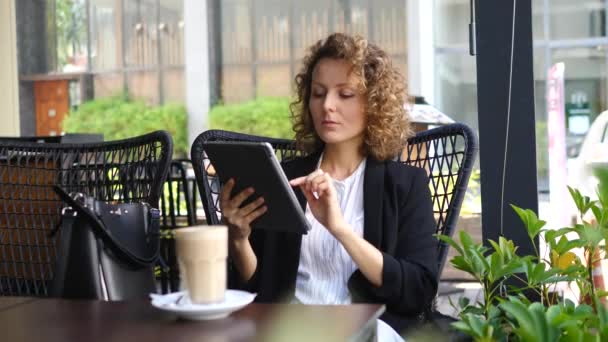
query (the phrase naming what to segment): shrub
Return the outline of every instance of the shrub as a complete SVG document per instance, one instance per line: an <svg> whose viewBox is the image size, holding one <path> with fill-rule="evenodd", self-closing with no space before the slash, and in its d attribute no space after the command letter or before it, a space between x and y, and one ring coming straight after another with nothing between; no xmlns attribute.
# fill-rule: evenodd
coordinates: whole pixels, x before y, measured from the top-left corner
<svg viewBox="0 0 608 342"><path fill-rule="evenodd" d="M250 134L281 138L293 139L294 135L290 118L289 109L290 98L259 98L248 102L236 104L214 106L210 112L210 127L213 129L220 129Z"/></svg>
<svg viewBox="0 0 608 342"><path fill-rule="evenodd" d="M144 102L132 100L125 96L114 96L107 98L101 98L83 103L76 111L71 111L63 123L63 131L71 133L102 133L106 141L127 138L144 134L158 130L166 130L171 134L174 144L174 156L186 156L188 151L187 130L187 116L185 106L177 104L166 104L162 106L148 106Z"/></svg>

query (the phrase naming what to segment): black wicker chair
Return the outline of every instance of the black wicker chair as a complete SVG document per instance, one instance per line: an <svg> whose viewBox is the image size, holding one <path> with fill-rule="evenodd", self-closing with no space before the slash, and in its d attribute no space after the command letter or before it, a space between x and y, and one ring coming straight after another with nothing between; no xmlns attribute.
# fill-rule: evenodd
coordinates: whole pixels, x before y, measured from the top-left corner
<svg viewBox="0 0 608 342"><path fill-rule="evenodd" d="M402 155L397 158L400 162L425 169L428 173L438 233L451 236L455 229L478 147L477 138L470 128L466 125L457 123L442 126L426 131L421 132L409 139ZM279 160L287 160L298 156L302 153L296 150L294 141L283 139L276 139L218 130L211 130L201 133L192 145L191 154L196 177L201 193L202 201L208 224L221 224L218 196L220 189L219 181L203 151L202 144L208 141L240 141L267 142L272 145ZM439 272L441 272L446 261L449 245L440 242L438 253Z"/></svg>
<svg viewBox="0 0 608 342"><path fill-rule="evenodd" d="M174 292L179 290L179 273L177 269L177 262L175 246L175 241L171 232L174 229L180 227L193 226L197 224L196 208L197 198L197 188L196 183L192 177L188 177L187 169L193 164L187 159L176 159L171 162L170 172L165 180L160 201L160 205L162 214L161 221L161 228L162 230L160 251L161 259L165 263L160 265L159 279L162 293Z"/></svg>
<svg viewBox="0 0 608 342"><path fill-rule="evenodd" d="M0 296L48 296L48 285L53 278L54 264L59 252L55 244L59 234L50 239L49 233L59 222L63 204L51 188L56 184L71 192L82 192L108 202L147 202L157 208L162 185L168 171L172 153L172 140L168 133L160 131L134 138L103 143L69 144L24 142L12 139L0 140Z"/></svg>

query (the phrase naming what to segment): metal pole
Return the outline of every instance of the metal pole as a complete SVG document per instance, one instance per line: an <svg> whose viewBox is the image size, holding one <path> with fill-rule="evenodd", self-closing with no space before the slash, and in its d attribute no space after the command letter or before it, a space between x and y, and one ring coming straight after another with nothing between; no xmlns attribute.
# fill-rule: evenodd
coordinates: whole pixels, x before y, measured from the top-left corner
<svg viewBox="0 0 608 342"><path fill-rule="evenodd" d="M502 0L493 2L478 1L476 11L476 19L478 31L477 78L479 132L480 152L482 203L482 226L484 243L489 239L496 241L502 234L508 239L512 239L517 246L520 255L535 255L535 250L523 224L508 204L512 204L538 212L538 202L536 164L536 148L535 131L533 61L532 52L533 47L531 11L531 0ZM510 127L509 140L506 144L507 122ZM499 181L503 177L504 170L504 196ZM501 221L501 209L504 213L504 220Z"/></svg>

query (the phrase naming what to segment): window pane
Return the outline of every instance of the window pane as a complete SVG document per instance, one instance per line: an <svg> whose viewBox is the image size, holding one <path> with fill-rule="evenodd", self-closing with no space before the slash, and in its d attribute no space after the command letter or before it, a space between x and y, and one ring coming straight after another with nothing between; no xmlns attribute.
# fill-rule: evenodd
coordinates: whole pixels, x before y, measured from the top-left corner
<svg viewBox="0 0 608 342"><path fill-rule="evenodd" d="M160 22L158 27L160 31L161 47L161 59L163 65L180 66L184 66L184 33L183 4L183 0L160 0Z"/></svg>
<svg viewBox="0 0 608 342"><path fill-rule="evenodd" d="M544 48L538 48L533 50L534 82L535 110L535 120L537 171L537 186L540 193L546 193L549 189L548 158L548 142L546 102L546 87L547 69L545 58L546 54Z"/></svg>
<svg viewBox="0 0 608 342"><path fill-rule="evenodd" d="M252 70L251 66L252 56L251 41L252 43L251 24L250 1L246 0L228 0L222 1L221 12L222 76L222 100L227 103L235 102L252 98L253 94Z"/></svg>
<svg viewBox="0 0 608 342"><path fill-rule="evenodd" d="M434 19L435 25L435 45L443 47L455 47L468 48L468 25L470 21L470 0L435 0L435 15Z"/></svg>
<svg viewBox="0 0 608 342"><path fill-rule="evenodd" d="M599 113L607 107L606 48L607 47L557 49L553 51L551 58L553 63L561 62L565 63L565 109L566 143L568 162L568 184L580 189L586 195L593 196L595 190L592 184L588 181L591 177L589 156L593 155L596 151L582 151L582 143L586 136L590 126Z"/></svg>
<svg viewBox="0 0 608 342"><path fill-rule="evenodd" d="M535 40L540 39L544 39L544 33L545 35L544 28L544 0L532 0L532 21L533 37Z"/></svg>
<svg viewBox="0 0 608 342"><path fill-rule="evenodd" d="M576 136L584 136L586 130L581 126L583 121L581 118L573 118L583 115L588 117L587 121L591 122L606 106L606 47L599 47L595 48L581 48L557 49L553 51L552 58L552 63L565 62L565 95L567 126L567 132L573 138ZM585 107L587 110L580 110Z"/></svg>
<svg viewBox="0 0 608 342"><path fill-rule="evenodd" d="M183 0L160 0L160 22L158 26L160 33L162 76L162 82L163 98L164 102L185 103L184 52L184 37Z"/></svg>
<svg viewBox="0 0 608 342"><path fill-rule="evenodd" d="M552 0L550 3L550 20L551 24L550 33L552 39L565 39L582 38L606 36L605 5L603 0L579 0L575 1L569 0Z"/></svg>
<svg viewBox="0 0 608 342"><path fill-rule="evenodd" d="M84 0L75 0L70 2L62 1L58 2L53 6L48 8L55 10L54 16L56 31L56 40L57 71L68 72L81 72L87 70L87 57L86 53L87 49L86 14L86 5ZM51 36L48 43L54 47L51 42Z"/></svg>
<svg viewBox="0 0 608 342"><path fill-rule="evenodd" d="M125 10L124 17L125 60L126 66L131 67L153 66L158 64L158 47L157 14L156 1L152 0L125 0L124 5Z"/></svg>
<svg viewBox="0 0 608 342"><path fill-rule="evenodd" d="M304 2L271 0L227 0L222 2L221 12L222 24L222 55L223 61L222 88L230 93L222 93L224 102L240 99L250 99L256 94L260 96L281 96L290 94L294 75L301 67L301 60L311 45L335 31L359 34L378 44L391 55L396 66L406 75L407 55L407 36L405 16L406 2L401 0L382 0L372 2L368 0L313 0ZM255 23L255 31L252 33L252 19ZM252 46L255 39L255 57Z"/></svg>
<svg viewBox="0 0 608 342"><path fill-rule="evenodd" d="M438 109L457 121L465 123L476 130L478 126L477 111L476 65L475 58L467 54L447 53L445 54L440 54L436 56L436 95L437 103L435 104Z"/></svg>
<svg viewBox="0 0 608 342"><path fill-rule="evenodd" d="M289 96L291 91L290 56L289 7L285 5L281 5L282 2L277 0L259 0L255 2L256 44L257 76L257 96Z"/></svg>
<svg viewBox="0 0 608 342"><path fill-rule="evenodd" d="M91 54L92 68L94 71L111 70L118 68L121 64L120 43L117 39L121 23L120 10L114 7L117 2L111 2L100 0L90 0L91 34Z"/></svg>

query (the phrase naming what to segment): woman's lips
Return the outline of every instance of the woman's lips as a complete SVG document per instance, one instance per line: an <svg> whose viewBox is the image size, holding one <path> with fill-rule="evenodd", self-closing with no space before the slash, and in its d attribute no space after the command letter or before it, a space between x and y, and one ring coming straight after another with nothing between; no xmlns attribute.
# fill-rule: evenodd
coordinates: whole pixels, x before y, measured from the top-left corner
<svg viewBox="0 0 608 342"><path fill-rule="evenodd" d="M325 126L331 126L338 125L338 123L334 121L328 120L323 120L322 123Z"/></svg>

